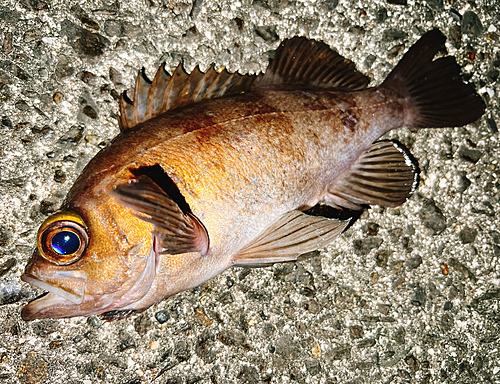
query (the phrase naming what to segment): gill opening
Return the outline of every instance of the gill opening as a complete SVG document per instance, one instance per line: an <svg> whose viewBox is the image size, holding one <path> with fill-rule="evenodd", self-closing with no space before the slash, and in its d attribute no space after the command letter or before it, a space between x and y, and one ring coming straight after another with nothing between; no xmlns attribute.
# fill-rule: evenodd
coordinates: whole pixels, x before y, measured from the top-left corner
<svg viewBox="0 0 500 384"><path fill-rule="evenodd" d="M132 174L137 178L143 175L150 177L166 194L176 203L184 214L188 213L192 214L191 209L175 183L168 175L159 164L151 166L142 166L135 169L131 169Z"/></svg>

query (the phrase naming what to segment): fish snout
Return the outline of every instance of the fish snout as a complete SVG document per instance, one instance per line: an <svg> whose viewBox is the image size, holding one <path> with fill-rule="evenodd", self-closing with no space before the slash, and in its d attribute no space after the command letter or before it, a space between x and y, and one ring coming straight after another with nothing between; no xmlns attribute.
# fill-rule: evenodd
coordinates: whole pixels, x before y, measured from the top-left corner
<svg viewBox="0 0 500 384"><path fill-rule="evenodd" d="M35 287L48 291L48 294L44 294L27 304L22 310L22 317L27 320L44 317L42 314L47 311L57 303L67 301L74 305L78 305L82 303L84 299L84 292L87 281L87 277L86 273L80 270L69 270L64 266L57 266L49 264L42 258L36 249L21 278L21 280Z"/></svg>

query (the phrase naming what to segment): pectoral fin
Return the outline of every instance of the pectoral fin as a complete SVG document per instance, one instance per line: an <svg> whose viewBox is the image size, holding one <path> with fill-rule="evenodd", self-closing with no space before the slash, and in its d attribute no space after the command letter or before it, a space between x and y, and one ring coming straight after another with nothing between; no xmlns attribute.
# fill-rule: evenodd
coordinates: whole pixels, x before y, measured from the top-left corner
<svg viewBox="0 0 500 384"><path fill-rule="evenodd" d="M209 240L207 232L199 220L190 212L184 212L174 200L156 183L147 175L141 175L138 179L131 183L120 185L112 193L122 205L132 209L135 216L154 225L154 235L160 240L160 244L163 249L160 253L169 254L178 254L192 252L198 252L204 255L209 251Z"/></svg>
<svg viewBox="0 0 500 384"><path fill-rule="evenodd" d="M328 194L325 198L326 203L337 207L358 210L367 205L378 205L388 207L396 207L405 202L416 188L419 180L418 167L415 160L403 145L395 141L377 141L354 163L352 167L336 178L335 183L328 189Z"/></svg>
<svg viewBox="0 0 500 384"><path fill-rule="evenodd" d="M323 247L333 241L349 224L349 220L343 221L333 219L329 219L319 216L312 216L297 210L285 214L268 228L251 243L246 246L234 257L233 262L235 266L251 267L271 265L275 263L295 261L302 255Z"/></svg>

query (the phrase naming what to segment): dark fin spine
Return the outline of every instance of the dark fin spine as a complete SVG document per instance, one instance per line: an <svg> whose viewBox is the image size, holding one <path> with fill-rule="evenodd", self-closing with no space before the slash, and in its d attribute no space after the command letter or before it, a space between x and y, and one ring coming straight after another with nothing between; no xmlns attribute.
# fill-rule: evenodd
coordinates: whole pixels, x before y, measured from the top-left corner
<svg viewBox="0 0 500 384"><path fill-rule="evenodd" d="M406 99L407 105L407 110L405 114L405 125L415 128L462 126L475 121L481 117L484 112L485 105L481 97L477 94L472 86L464 83L460 76L461 69L454 57L449 56L433 60L437 52L443 49L446 38L437 28L423 35L408 51L403 57L381 86L392 91Z"/></svg>
<svg viewBox="0 0 500 384"><path fill-rule="evenodd" d="M145 309L135 310L114 310L102 313L103 314L98 315L101 319L101 320L109 322L124 319L140 313L146 310L146 307Z"/></svg>

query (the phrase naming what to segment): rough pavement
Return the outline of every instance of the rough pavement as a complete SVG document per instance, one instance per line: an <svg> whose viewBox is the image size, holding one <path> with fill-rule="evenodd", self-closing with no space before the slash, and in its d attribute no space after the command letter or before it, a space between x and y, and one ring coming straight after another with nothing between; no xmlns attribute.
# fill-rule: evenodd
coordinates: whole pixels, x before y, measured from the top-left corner
<svg viewBox="0 0 500 384"><path fill-rule="evenodd" d="M491 0L466 1L432 0L289 1L285 0L233 1L99 1L0 0L0 304L0 383L128 383L263 383L500 383L500 261L500 181L498 129L500 122L499 92L500 48L500 6ZM435 26L448 35L447 49L463 67L464 77L475 85L487 104L487 112L478 122L465 127L411 132L405 128L390 134L408 146L420 164L422 178L417 192L400 209L370 209L337 241L309 261L260 269L231 269L192 291L184 292L135 317L107 324L96 317L25 322L19 316L21 306L41 293L18 280L33 250L38 226L59 204L84 165L117 134L118 94L133 85L137 70L144 66L151 77L163 60L171 71L182 60L189 71L199 64L205 70L211 63L244 73L264 71L269 55L282 39L296 35L320 39L333 47L379 84L412 43Z"/></svg>

